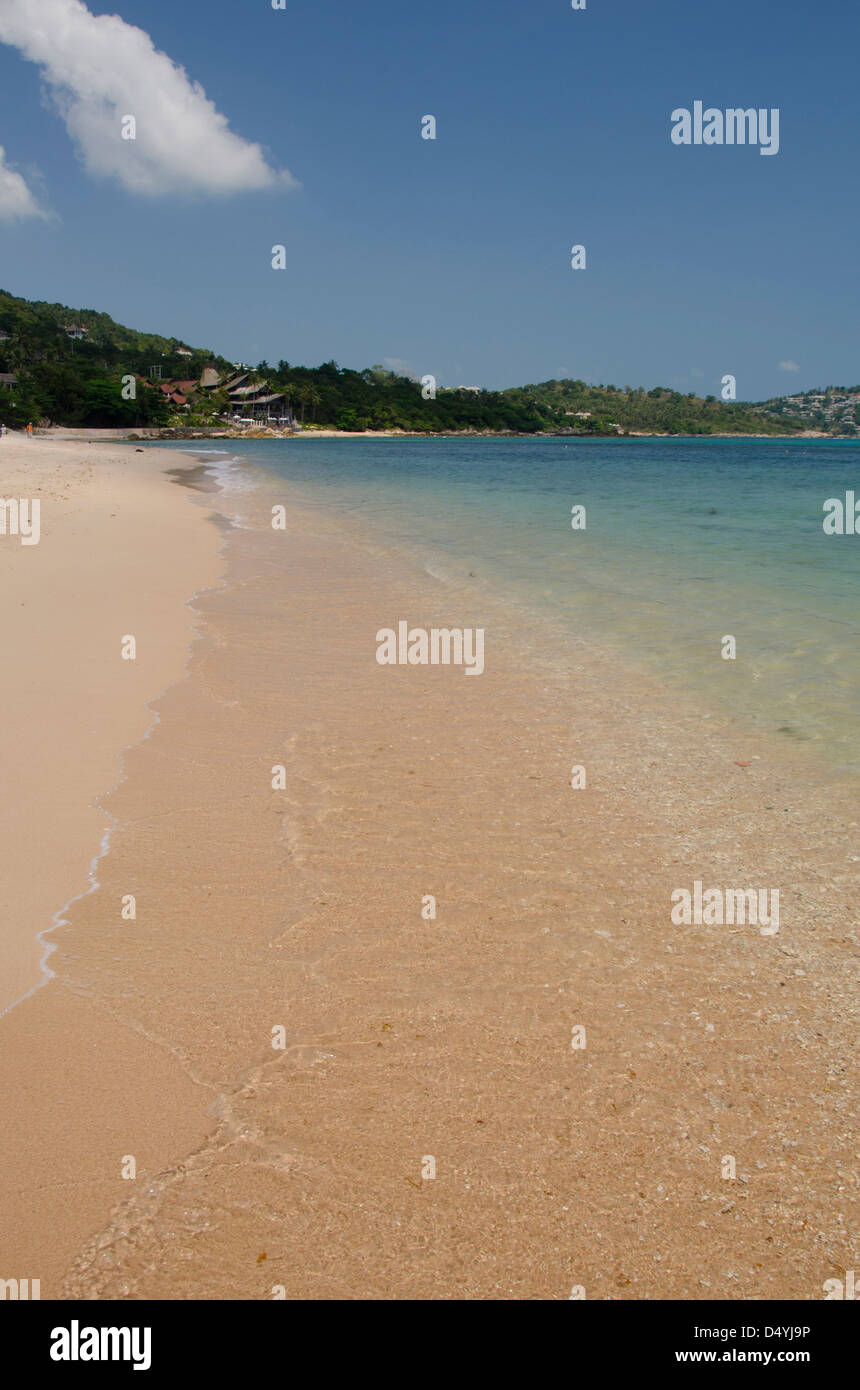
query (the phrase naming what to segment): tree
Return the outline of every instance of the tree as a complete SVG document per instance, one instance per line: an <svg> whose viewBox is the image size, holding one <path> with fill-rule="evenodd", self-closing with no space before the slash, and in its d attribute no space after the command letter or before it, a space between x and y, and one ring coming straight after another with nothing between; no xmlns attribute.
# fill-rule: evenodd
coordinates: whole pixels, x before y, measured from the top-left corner
<svg viewBox="0 0 860 1390"><path fill-rule="evenodd" d="M306 383L302 382L297 385L294 389L293 394L295 398L301 405L301 423L304 424L305 414L305 408L308 402L311 389Z"/></svg>

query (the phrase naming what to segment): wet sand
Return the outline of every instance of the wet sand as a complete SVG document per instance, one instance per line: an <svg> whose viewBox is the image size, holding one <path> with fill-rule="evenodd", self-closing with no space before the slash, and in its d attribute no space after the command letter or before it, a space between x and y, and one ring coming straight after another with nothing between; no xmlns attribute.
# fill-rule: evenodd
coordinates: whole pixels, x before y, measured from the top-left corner
<svg viewBox="0 0 860 1390"><path fill-rule="evenodd" d="M194 600L199 632L185 676L154 703L160 720L124 757L125 779L101 802L117 822L95 892L71 906L52 961L57 980L0 1020L5 1069L2 1250L20 1277L42 1277L45 1298L564 1298L580 1285L589 1299L822 1298L822 1283L852 1267L856 1194L852 1021L857 845L857 794L756 733L745 742L608 654L525 625L488 596L444 586L268 481L244 498L198 498L195 506L242 514L224 545L225 583ZM487 670L471 680L459 668L379 667L374 634L402 618L419 625L486 627ZM725 886L780 888L781 932L766 938L750 927L672 925L671 891L697 880ZM124 893L137 893L137 921L121 922L115 907ZM287 506L286 532L269 525L272 502ZM571 764L587 766L587 788L570 788ZM121 1158L136 1155L137 1178L121 1180ZM285 790L271 788L276 765L286 768ZM436 918L421 916L426 894L436 897Z"/></svg>

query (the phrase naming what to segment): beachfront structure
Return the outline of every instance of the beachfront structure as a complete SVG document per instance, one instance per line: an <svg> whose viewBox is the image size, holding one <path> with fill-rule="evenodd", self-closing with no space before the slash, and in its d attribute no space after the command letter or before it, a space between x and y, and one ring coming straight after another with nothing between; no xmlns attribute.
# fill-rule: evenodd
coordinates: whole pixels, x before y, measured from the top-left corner
<svg viewBox="0 0 860 1390"><path fill-rule="evenodd" d="M273 391L266 379L253 379L249 372L236 375L223 383L217 369L210 365L204 369L199 379L161 380L161 368L151 368L149 378L139 378L143 385L157 387L170 405L183 409L193 409L196 396L198 407L201 399L222 391L226 393L228 402L227 415L258 423L295 425L295 420L283 394Z"/></svg>
<svg viewBox="0 0 860 1390"><path fill-rule="evenodd" d="M278 422L285 421L292 426L293 422L291 414L287 408L284 394L272 394L257 396L251 403L243 408L248 416L260 422Z"/></svg>
<svg viewBox="0 0 860 1390"><path fill-rule="evenodd" d="M141 379L144 386L156 385L161 391L166 401L177 407L185 407L189 405L189 399L198 388L198 383L196 379L166 382L158 381L151 383L145 379Z"/></svg>
<svg viewBox="0 0 860 1390"><path fill-rule="evenodd" d="M242 373L225 383L223 388L227 393L231 412L235 415L260 422L280 422L286 418L292 426L293 419L284 394L271 392L268 381L262 379L252 380L248 373Z"/></svg>

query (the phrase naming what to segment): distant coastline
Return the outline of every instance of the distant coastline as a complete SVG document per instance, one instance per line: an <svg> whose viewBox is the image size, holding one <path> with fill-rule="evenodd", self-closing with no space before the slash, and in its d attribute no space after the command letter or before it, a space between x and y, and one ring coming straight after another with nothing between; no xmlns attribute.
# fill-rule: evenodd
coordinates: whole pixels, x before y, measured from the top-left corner
<svg viewBox="0 0 860 1390"><path fill-rule="evenodd" d="M608 442L619 440L663 438L672 439L756 439L777 441L842 440L860 442L855 435L838 436L825 431L805 431L788 434L721 432L701 434L637 431L622 432L610 435L590 433L586 431L500 431L468 429L457 431L411 431L399 429L351 431L332 429L279 430L268 427L208 430L166 426L159 427L99 428L52 426L35 430L35 436L44 439L99 443L121 443L191 442L205 440L220 440L240 442L244 440L279 439L441 438L546 439L557 438Z"/></svg>
<svg viewBox="0 0 860 1390"><path fill-rule="evenodd" d="M719 397L665 386L616 386L567 377L496 389L473 385L447 385L430 373L408 375L377 364L358 370L330 360L313 367L281 360L275 364L234 362L206 348L191 348L178 340L131 330L98 312L18 299L0 289L0 422L16 430L27 426L122 431L115 439L166 430L165 439L254 438L262 429L279 438L300 431L338 437L447 436L688 437L860 438L860 386L820 386L763 401L738 400L736 378L725 375Z"/></svg>

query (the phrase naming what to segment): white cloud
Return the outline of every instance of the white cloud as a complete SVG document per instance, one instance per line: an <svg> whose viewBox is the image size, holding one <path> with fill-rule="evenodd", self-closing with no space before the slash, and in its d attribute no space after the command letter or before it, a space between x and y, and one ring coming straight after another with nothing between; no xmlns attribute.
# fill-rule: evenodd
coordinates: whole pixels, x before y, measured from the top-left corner
<svg viewBox="0 0 860 1390"><path fill-rule="evenodd" d="M295 184L289 173L271 168L260 145L238 137L199 85L164 53L156 50L148 34L114 15L94 16L80 0L0 0L0 40L17 48L24 57L38 66L89 174L115 178L131 192L152 195L182 193L228 194ZM121 121L127 114L136 118L136 140L121 139Z"/></svg>
<svg viewBox="0 0 860 1390"><path fill-rule="evenodd" d="M46 215L38 205L35 198L22 175L6 165L5 150L0 145L0 222L11 222L32 217L45 217Z"/></svg>
<svg viewBox="0 0 860 1390"><path fill-rule="evenodd" d="M796 372L800 370L799 364L791 360L784 360L779 363L779 369L783 371L792 372Z"/></svg>

